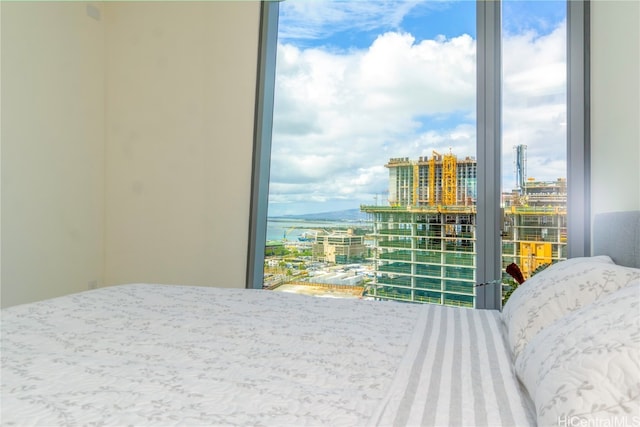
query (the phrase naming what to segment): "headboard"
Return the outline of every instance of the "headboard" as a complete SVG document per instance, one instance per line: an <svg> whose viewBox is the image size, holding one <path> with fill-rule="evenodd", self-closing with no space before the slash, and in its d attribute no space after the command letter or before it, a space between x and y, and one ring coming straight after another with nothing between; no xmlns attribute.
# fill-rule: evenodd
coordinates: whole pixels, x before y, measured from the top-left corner
<svg viewBox="0 0 640 427"><path fill-rule="evenodd" d="M617 264L631 267L640 268L640 211L625 211L623 212L612 212L596 214L594 218L593 229L592 249L593 255L609 255L613 260Z"/></svg>

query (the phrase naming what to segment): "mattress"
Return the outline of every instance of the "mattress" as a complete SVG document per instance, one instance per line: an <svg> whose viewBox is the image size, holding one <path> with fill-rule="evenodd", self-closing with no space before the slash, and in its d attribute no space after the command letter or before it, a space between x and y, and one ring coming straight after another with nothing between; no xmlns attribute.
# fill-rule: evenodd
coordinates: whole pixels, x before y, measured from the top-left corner
<svg viewBox="0 0 640 427"><path fill-rule="evenodd" d="M1 425L165 425L258 425L272 426L328 425L534 425L529 404L515 376L498 312L377 301L328 299L257 290L138 284L104 288L2 310L2 344Z"/></svg>

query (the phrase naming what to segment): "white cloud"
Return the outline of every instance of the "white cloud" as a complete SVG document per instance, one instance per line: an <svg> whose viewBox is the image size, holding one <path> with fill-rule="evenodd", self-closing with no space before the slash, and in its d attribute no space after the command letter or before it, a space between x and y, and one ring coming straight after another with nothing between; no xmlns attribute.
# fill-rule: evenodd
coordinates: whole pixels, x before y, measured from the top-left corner
<svg viewBox="0 0 640 427"><path fill-rule="evenodd" d="M416 43L411 34L393 33L384 34L378 37L361 60L358 80L359 88L365 98L365 104L376 110L383 109L405 116L440 114L458 110L468 110L474 101L475 85L473 76L475 76L475 42L467 34L452 39L426 40Z"/></svg>
<svg viewBox="0 0 640 427"><path fill-rule="evenodd" d="M566 22L563 22L547 35L540 36L532 31L506 37L503 42L503 158L505 163L503 179L506 189L515 186L515 175L510 167L513 160L513 146L520 144L527 144L527 166L528 176L540 180L553 180L566 175Z"/></svg>
<svg viewBox="0 0 640 427"><path fill-rule="evenodd" d="M475 152L475 41L468 35L417 42L411 35L400 31L390 31L378 36L368 48L341 52L320 48L300 48L285 42L278 45L276 93L270 189L270 214L325 211L372 202L377 194L385 201L388 184L388 171L383 165L392 157L409 157L430 156L432 151L452 152L462 158ZM563 24L548 35L540 36L532 32L507 37L504 41L503 140L505 186L513 186L512 147L517 144L528 144L528 174L538 179L555 179L566 174L564 139L566 117L565 106L564 36L566 29ZM375 19L399 20L384 13L393 2L347 2L347 11L329 10L308 17L309 28L320 31L329 24L336 26L351 24L352 12L368 10L359 25L373 24ZM311 7L305 2L296 2L292 13L303 13ZM318 210L319 203L327 203L327 208ZM327 7L335 7L334 3L317 3ZM302 31L293 27L289 24L289 31Z"/></svg>

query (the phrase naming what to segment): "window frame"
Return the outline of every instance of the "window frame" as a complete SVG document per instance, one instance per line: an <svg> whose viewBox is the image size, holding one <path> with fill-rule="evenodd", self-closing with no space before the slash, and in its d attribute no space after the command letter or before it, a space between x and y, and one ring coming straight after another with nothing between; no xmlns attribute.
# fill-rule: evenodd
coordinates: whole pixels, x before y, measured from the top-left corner
<svg viewBox="0 0 640 427"><path fill-rule="evenodd" d="M477 185L477 219L476 234L477 238L476 271L476 283L490 283L476 288L475 307L483 309L501 309L501 285L495 281L501 277L500 269L501 263L501 238L500 233L502 218L500 207L501 183L501 84L501 3L497 1L481 1L476 1L476 24L477 40L476 67L477 71L476 108L477 119L476 125Z"/></svg>
<svg viewBox="0 0 640 427"><path fill-rule="evenodd" d="M477 283L494 283L476 288L475 308L500 310L501 306L501 285L495 281L501 278L501 228L502 218L500 206L501 180L501 1L476 0L477 42L477 140L478 176L477 229L478 246L476 277ZM567 0L567 109L568 249L568 257L588 256L590 252L590 215L589 64L589 0ZM246 288L262 289L264 269L264 246L266 239L276 61L279 1L262 1L261 6L258 51L255 120L252 168Z"/></svg>
<svg viewBox="0 0 640 427"><path fill-rule="evenodd" d="M262 289L264 270L264 257L267 223L272 133L275 83L279 5L278 1L261 1L258 47L257 78L255 102L251 188L249 219L248 248L246 280L246 288Z"/></svg>
<svg viewBox="0 0 640 427"><path fill-rule="evenodd" d="M591 162L590 153L591 149L590 136L590 69L589 65L590 37L590 0L567 0L567 238L567 258L591 256L591 211L590 188Z"/></svg>

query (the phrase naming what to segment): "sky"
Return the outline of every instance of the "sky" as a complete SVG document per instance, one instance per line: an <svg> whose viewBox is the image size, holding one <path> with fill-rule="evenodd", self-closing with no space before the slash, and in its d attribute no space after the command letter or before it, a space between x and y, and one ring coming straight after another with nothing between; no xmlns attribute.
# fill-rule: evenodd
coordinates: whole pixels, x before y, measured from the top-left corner
<svg viewBox="0 0 640 427"><path fill-rule="evenodd" d="M476 56L475 2L436 0L287 0L280 3L269 203L269 216L325 212L358 208L362 204L388 204L389 171L384 166L390 158L431 156L434 150L441 153L451 152L460 158L475 156L476 119ZM539 1L506 1L503 7L503 174L503 189L515 188L514 145L527 144L527 176L542 181L566 177L566 15L564 2Z"/></svg>

